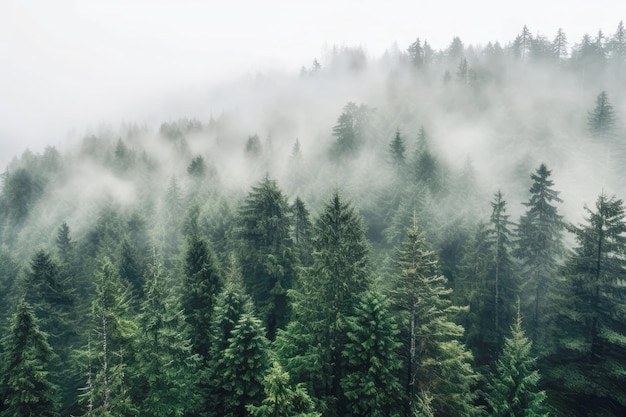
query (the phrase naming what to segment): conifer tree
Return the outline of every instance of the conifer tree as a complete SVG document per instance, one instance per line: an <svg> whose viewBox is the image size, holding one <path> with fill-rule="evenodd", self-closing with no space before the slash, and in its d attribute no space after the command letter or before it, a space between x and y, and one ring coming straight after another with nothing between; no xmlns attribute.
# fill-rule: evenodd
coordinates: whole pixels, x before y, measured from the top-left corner
<svg viewBox="0 0 626 417"><path fill-rule="evenodd" d="M122 242L119 253L118 272L121 278L130 284L133 297L137 303L140 303L144 295L144 289L143 274L144 276L143 266L137 250L127 237Z"/></svg>
<svg viewBox="0 0 626 417"><path fill-rule="evenodd" d="M596 104L593 110L588 113L587 125L589 130L594 137L603 138L610 138L614 132L617 120L613 106L609 101L607 92L603 91L596 97Z"/></svg>
<svg viewBox="0 0 626 417"><path fill-rule="evenodd" d="M544 391L540 391L537 386L540 378L536 365L536 361L531 352L532 342L524 335L518 301L518 312L516 321L511 327L511 337L507 337L502 351L496 364L496 371L489 382L486 400L490 409L490 416L497 417L547 417L549 414L545 405L546 395Z"/></svg>
<svg viewBox="0 0 626 417"><path fill-rule="evenodd" d="M321 414L314 411L314 404L304 388L300 385L293 388L289 385L289 374L283 370L279 363L275 361L263 381L264 386L265 398L260 406L248 405L246 407L249 413L254 417L321 417Z"/></svg>
<svg viewBox="0 0 626 417"><path fill-rule="evenodd" d="M229 341L240 318L244 314L253 314L252 299L244 292L242 278L233 257L224 289L220 292L216 300L209 333L209 360L206 367L206 374L201 377L200 385L205 391L205 397L203 401L203 410L210 416L219 417L226 406L226 400L229 394L222 382L228 364L224 356L224 352L230 345Z"/></svg>
<svg viewBox="0 0 626 417"><path fill-rule="evenodd" d="M567 280L564 284L566 291L559 309L560 314L557 326L557 351L550 359L550 387L555 393L559 407L574 415L623 415L626 411L626 394L623 389L626 383L623 364L626 357L626 320L623 314L626 309L626 288L623 284L623 272L626 267L626 213L622 200L608 197L603 193L597 199L594 210L584 207L588 215L584 224L569 226L569 230L574 234L577 245L566 265L565 271Z"/></svg>
<svg viewBox="0 0 626 417"><path fill-rule="evenodd" d="M179 305L166 284L166 279L161 260L154 251L148 266L145 283L145 298L141 304L141 310L138 320L140 330L137 343L136 363L132 370L134 398L141 411L141 415L150 417L181 416L196 409L198 401L198 396L196 390L197 376L200 357L192 353L189 330Z"/></svg>
<svg viewBox="0 0 626 417"><path fill-rule="evenodd" d="M403 178L405 174L406 164L405 154L406 148L404 141L401 136L398 128L396 131L394 138L389 146L389 152L392 166L396 174L399 178Z"/></svg>
<svg viewBox="0 0 626 417"><path fill-rule="evenodd" d="M264 337L265 331L260 320L250 313L242 313L228 341L228 347L222 352L224 371L221 375L215 375L215 383L223 388L223 396L224 407L218 414L225 417L243 417L247 415L246 405L259 406L264 398L263 378L269 366L268 357L269 341Z"/></svg>
<svg viewBox="0 0 626 417"><path fill-rule="evenodd" d="M298 256L301 265L306 266L310 266L312 262L312 231L313 227L310 219L310 215L303 201L298 196L292 205L293 219L292 223L293 231L293 240Z"/></svg>
<svg viewBox="0 0 626 417"><path fill-rule="evenodd" d="M296 256L291 235L291 210L286 198L275 181L266 176L260 183L252 188L239 212L240 218L239 236L241 240L239 255L244 282L267 328L269 338L273 339L276 329L285 325L288 313L286 292L291 286L295 274Z"/></svg>
<svg viewBox="0 0 626 417"><path fill-rule="evenodd" d="M390 314L388 302L379 295L373 292L366 292L357 306L353 315L347 318L347 333L348 341L343 350L343 356L347 359L346 374L341 380L341 385L348 403L347 407L352 416L373 417L399 416L402 402L402 387L398 379L397 372L401 366L401 361L397 358L395 350L401 345L397 342L398 329Z"/></svg>
<svg viewBox="0 0 626 417"><path fill-rule="evenodd" d="M361 220L349 203L343 201L338 192L335 192L314 223L313 246L313 266L304 272L296 291L290 291L293 317L286 330L277 337L276 345L289 373L299 382L307 382L311 393L325 403L328 415L345 415L347 404L340 385L340 379L345 374L346 364L342 354L347 338L346 318L351 314L361 295L368 287L368 249Z"/></svg>
<svg viewBox="0 0 626 417"><path fill-rule="evenodd" d="M209 241L204 237L200 235L199 227L197 223L198 217L197 207L190 212L187 234L187 242L185 252L183 282L181 290L181 304L184 309L185 317L191 328L193 352L200 355L205 362L208 358L208 353L210 345L209 332L216 297L222 286L222 273Z"/></svg>
<svg viewBox="0 0 626 417"><path fill-rule="evenodd" d="M423 234L418 232L416 219L412 227L408 229L406 238L398 252L397 272L393 282L391 296L401 320L403 344L401 350L404 361L402 376L407 402L404 408L404 416L416 412L419 404L434 411L435 415L468 416L477 414L478 410L473 405L474 397L470 388L478 379L471 367L472 355L465 348L461 341L464 329L452 321L461 309L452 305L450 298L451 290L446 287L447 281L439 272L435 256L427 247Z"/></svg>
<svg viewBox="0 0 626 417"><path fill-rule="evenodd" d="M2 339L2 343L4 351L2 355L0 384L0 416L5 417L39 416L46 417L58 416L59 406L57 388L51 381L48 366L53 354L52 349L47 341L47 335L39 329L38 322L33 309L27 301L21 299L18 303L16 311L11 321L11 326L7 335Z"/></svg>
<svg viewBox="0 0 626 417"><path fill-rule="evenodd" d="M82 393L87 416L127 416L135 414L136 406L132 403L130 395L130 386L126 373L134 355L132 343L136 333L136 325L130 314L130 289L124 285L110 259L104 258L100 267L96 274L96 292L92 307L92 320L93 330L86 352L81 352L81 356L85 362L87 381Z"/></svg>
<svg viewBox="0 0 626 417"><path fill-rule="evenodd" d="M530 189L531 197L524 205L529 208L520 219L517 229L517 246L515 254L521 260L523 284L522 292L523 298L523 308L530 318L531 338L535 344L544 344L548 335L549 302L554 291L558 262L564 251L562 243L562 231L565 227L554 203L560 203L559 193L553 189L553 182L550 178L551 171L542 163L539 168L531 176L533 183Z"/></svg>

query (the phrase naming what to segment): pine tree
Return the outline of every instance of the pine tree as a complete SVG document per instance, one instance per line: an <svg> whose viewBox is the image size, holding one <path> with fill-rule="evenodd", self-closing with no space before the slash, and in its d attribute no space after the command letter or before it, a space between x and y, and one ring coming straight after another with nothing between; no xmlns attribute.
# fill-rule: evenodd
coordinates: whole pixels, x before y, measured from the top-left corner
<svg viewBox="0 0 626 417"><path fill-rule="evenodd" d="M313 266L305 271L296 290L289 292L292 303L292 320L286 330L280 333L275 343L289 373L299 382L307 382L311 393L325 402L328 415L344 415L346 404L340 385L340 379L345 373L345 361L341 353L347 341L346 319L353 311L354 307L369 284L367 259L368 251L361 219L350 204L343 201L336 191L314 223L313 244Z"/></svg>
<svg viewBox="0 0 626 417"><path fill-rule="evenodd" d="M291 235L291 226L292 214L287 200L275 181L266 176L259 184L253 187L240 210L239 233L240 240L239 257L245 284L268 330L268 338L273 339L276 329L285 325L288 312L286 290L290 288L295 275L296 255Z"/></svg>
<svg viewBox="0 0 626 417"><path fill-rule="evenodd" d="M314 411L314 404L304 388L300 385L293 388L289 385L289 374L283 370L279 363L275 361L263 381L264 386L265 398L260 406L248 405L246 407L249 413L254 417L321 417L321 414Z"/></svg>
<svg viewBox="0 0 626 417"><path fill-rule="evenodd" d="M291 208L293 215L292 228L293 226L293 239L294 245L298 254L298 258L301 265L306 266L310 266L312 262L312 231L313 227L311 222L309 213L303 201L297 196Z"/></svg>
<svg viewBox="0 0 626 417"><path fill-rule="evenodd" d="M127 237L122 242L119 253L118 272L121 278L130 284L132 290L132 294L137 303L140 303L144 295L143 266L136 248L131 243Z"/></svg>
<svg viewBox="0 0 626 417"><path fill-rule="evenodd" d="M516 321L511 327L511 337L507 337L502 351L496 364L496 371L489 382L486 400L491 410L489 416L498 417L547 417L549 414L545 405L546 395L544 391L540 391L537 386L540 378L539 373L536 368L536 361L531 352L532 342L525 336L522 325L518 302L518 312Z"/></svg>
<svg viewBox="0 0 626 417"><path fill-rule="evenodd" d="M565 227L554 203L562 203L558 192L552 188L554 183L550 178L552 172L542 163L535 173L530 175L533 183L530 189L531 197L524 205L529 208L520 219L517 229L517 247L515 253L522 263L523 291L523 307L531 319L531 338L536 345L544 345L549 334L548 322L549 314L549 303L554 291L558 262L564 251L562 243L562 232Z"/></svg>
<svg viewBox="0 0 626 417"><path fill-rule="evenodd" d="M397 372L401 365L401 361L397 358L395 350L401 345L397 342L398 328L390 315L388 302L379 295L373 292L366 292L357 306L353 315L347 318L347 332L348 340L341 354L347 359L346 374L341 380L341 385L348 402L348 409L352 416L373 417L399 416L399 412L402 402L402 387L398 379Z"/></svg>
<svg viewBox="0 0 626 417"><path fill-rule="evenodd" d="M215 305L209 332L209 342L210 350L208 356L209 360L206 367L207 371L202 377L200 384L206 392L203 402L203 410L208 416L220 417L226 408L226 399L230 394L222 382L228 364L224 356L224 352L230 345L229 341L238 322L243 314L253 314L252 299L244 292L242 278L233 257L231 261L231 266L224 288L217 297Z"/></svg>
<svg viewBox="0 0 626 417"><path fill-rule="evenodd" d="M400 135L399 129L396 129L396 132L394 138L389 146L389 152L391 160L391 164L396 174L399 178L403 178L405 174L406 164L405 153L406 149L404 141Z"/></svg>
<svg viewBox="0 0 626 417"><path fill-rule="evenodd" d="M260 320L250 313L242 313L228 341L228 347L222 352L224 364L224 372L220 375L215 375L215 382L224 389L224 408L219 415L226 417L243 417L247 415L246 406L250 405L259 406L264 398L263 378L269 366L268 357L269 341L264 337L265 331Z"/></svg>
<svg viewBox="0 0 626 417"><path fill-rule="evenodd" d="M552 44L553 55L557 63L560 64L563 60L563 59L567 57L568 53L567 47L568 43L566 35L562 28L559 28Z"/></svg>
<svg viewBox="0 0 626 417"><path fill-rule="evenodd" d="M136 363L133 367L132 374L135 401L141 410L141 415L158 417L173 416L181 416L194 411L198 403L198 396L196 391L197 375L200 357L193 354L188 327L185 322L179 303L175 300L166 284L162 263L155 250L148 266L145 287L145 298L141 304L141 311L138 320L140 330L137 345Z"/></svg>
<svg viewBox="0 0 626 417"><path fill-rule="evenodd" d="M511 224L506 208L506 201L499 190L495 195L492 204L492 211L487 241L490 247L491 260L488 275L488 287L491 292L492 303L492 323L494 332L494 342L497 351L503 342L504 336L503 328L511 323L513 315L513 305L517 295L518 287L514 273L514 265L512 256L513 244L512 240L513 234L510 229Z"/></svg>
<svg viewBox="0 0 626 417"><path fill-rule="evenodd" d="M187 234L187 242L185 252L183 281L181 291L181 304L184 309L185 317L191 328L193 352L200 355L206 362L210 345L209 332L216 296L220 291L223 284L221 270L212 248L208 240L200 235L199 227L197 223L198 213L197 209L190 212Z"/></svg>
<svg viewBox="0 0 626 417"><path fill-rule="evenodd" d="M585 224L569 225L569 230L574 234L577 245L565 268L567 282L563 284L567 291L559 308L560 316L557 325L557 351L550 359L551 365L549 370L550 386L555 392L561 407L572 415L624 415L626 411L626 394L623 389L626 383L623 364L626 357L626 320L623 314L626 309L626 288L623 284L623 272L626 267L626 215L623 201L600 194L595 205L595 211L585 208L588 214Z"/></svg>
<svg viewBox="0 0 626 417"><path fill-rule="evenodd" d="M10 328L8 333L2 340L4 351L2 355L0 384L0 416L5 417L40 416L45 417L58 415L59 408L57 388L51 381L48 368L53 352L47 341L47 335L39 329L38 322L33 309L23 298L18 302L17 309L12 319Z"/></svg>
<svg viewBox="0 0 626 417"><path fill-rule="evenodd" d="M112 263L108 258L104 258L100 267L96 274L96 292L92 307L92 314L93 332L86 350L81 355L85 361L87 380L87 384L82 390L87 416L129 416L135 414L136 410L135 405L131 403L129 382L125 372L134 355L132 343L136 333L136 324L130 316L130 291L122 282L120 277Z"/></svg>
<svg viewBox="0 0 626 417"><path fill-rule="evenodd" d="M405 415L415 412L420 404L438 414L453 416L468 416L478 414L478 409L473 406L474 396L471 391L471 386L477 382L477 376L471 368L472 355L468 352L460 341L463 336L464 329L452 321L462 309L452 305L450 298L451 290L446 287L447 279L439 274L437 262L433 253L429 250L422 234L418 232L416 219L412 227L408 229L406 238L398 252L397 272L392 285L391 297L401 319L403 344L401 350L404 361L402 375L407 401L404 411Z"/></svg>
<svg viewBox="0 0 626 417"><path fill-rule="evenodd" d="M613 106L608 99L608 95L604 90L596 97L596 104L593 110L588 113L587 125L589 130L594 137L603 138L608 138L612 136L614 132L616 124L616 118Z"/></svg>

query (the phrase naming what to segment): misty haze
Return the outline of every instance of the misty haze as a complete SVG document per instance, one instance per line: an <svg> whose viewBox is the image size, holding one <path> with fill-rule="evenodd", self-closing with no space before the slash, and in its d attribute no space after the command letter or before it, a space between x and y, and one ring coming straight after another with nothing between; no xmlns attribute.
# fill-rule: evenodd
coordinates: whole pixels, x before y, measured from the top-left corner
<svg viewBox="0 0 626 417"><path fill-rule="evenodd" d="M60 49L50 63L56 85L32 84L21 99L19 87L3 81L16 106L0 97L0 160L3 164L0 195L0 417L15 416L608 416L626 416L626 70L626 29L620 22L571 39L565 27L547 35L544 28L519 27L513 38L469 43L462 32L436 47L418 32L410 42L379 49L358 42L321 45L295 67L250 64L249 72L237 72L237 63L203 58L186 74L176 48L202 53L191 28L184 47L166 41L174 29L165 25L155 43L127 29L109 33L148 51L163 43L163 57L145 65L172 75L173 83L136 65L81 60ZM100 64L111 77L101 83L79 73ZM125 20L141 14L141 6L130 5ZM101 23L116 9L100 5ZM23 43L24 51L34 51L36 35ZM85 23L71 26L98 33Z"/></svg>

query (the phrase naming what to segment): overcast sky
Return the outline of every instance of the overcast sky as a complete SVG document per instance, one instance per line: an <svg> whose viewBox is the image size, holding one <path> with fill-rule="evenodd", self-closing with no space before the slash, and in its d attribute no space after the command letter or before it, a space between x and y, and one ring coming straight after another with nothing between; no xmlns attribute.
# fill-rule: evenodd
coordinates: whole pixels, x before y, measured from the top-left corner
<svg viewBox="0 0 626 417"><path fill-rule="evenodd" d="M79 131L102 122L117 124L123 120L149 122L151 106L192 89L201 91L227 78L277 69L295 73L333 45L361 45L373 57L395 44L403 50L418 37L428 40L435 49L445 48L454 36L460 36L465 44L485 44L489 41L510 42L525 24L535 34L540 33L552 39L560 26L565 30L571 45L579 41L585 32L596 34L599 28L611 34L626 11L622 1L577 2L534 0L515 2L492 0L418 2L414 1L325 0L309 1L285 0L231 0L227 1L173 0L40 0L0 0L0 162L3 167L11 156L29 146L37 152L47 144L63 147L70 130Z"/></svg>

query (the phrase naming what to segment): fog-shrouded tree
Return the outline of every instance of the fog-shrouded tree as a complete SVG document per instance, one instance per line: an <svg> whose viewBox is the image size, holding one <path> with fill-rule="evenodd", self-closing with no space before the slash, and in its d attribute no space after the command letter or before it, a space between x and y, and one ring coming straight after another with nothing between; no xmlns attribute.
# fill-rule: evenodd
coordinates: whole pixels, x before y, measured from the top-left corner
<svg viewBox="0 0 626 417"><path fill-rule="evenodd" d="M406 174L406 167L407 163L405 154L406 148L404 141L400 134L400 130L397 128L394 137L389 146L390 163L395 173L398 177L402 179Z"/></svg>
<svg viewBox="0 0 626 417"><path fill-rule="evenodd" d="M187 233L187 241L184 254L183 279L181 291L181 302L187 322L191 326L192 344L193 352L201 356L205 362L208 358L210 343L209 330L216 298L223 284L222 273L219 263L207 238L201 235L198 223L198 208L193 206L188 216Z"/></svg>
<svg viewBox="0 0 626 417"><path fill-rule="evenodd" d="M557 64L561 64L568 55L568 43L566 35L563 29L559 28L555 37L552 43L552 49L554 58Z"/></svg>
<svg viewBox="0 0 626 417"><path fill-rule="evenodd" d="M557 191L553 187L554 183L551 178L551 171L542 163L536 171L530 175L533 183L529 190L531 195L528 202L522 204L527 207L525 214L521 216L517 228L517 237L515 254L521 261L521 278L522 308L529 319L531 340L540 347L549 339L550 331L549 327L550 323L549 319L553 314L550 303L553 297L557 278L559 263L564 254L562 235L564 228L562 217L558 212L556 204L562 202Z"/></svg>
<svg viewBox="0 0 626 417"><path fill-rule="evenodd" d="M594 137L603 138L610 138L614 133L617 120L614 109L608 98L608 94L603 90L596 98L596 102L593 110L589 111L587 121L587 125L590 132Z"/></svg>
<svg viewBox="0 0 626 417"><path fill-rule="evenodd" d="M283 327L286 323L288 311L287 298L287 291L292 285L294 278L297 258L291 233L292 221L292 212L287 200L275 180L266 177L251 189L239 211L239 228L238 233L240 240L239 257L244 283L251 296L268 331L268 335L272 340L277 328Z"/></svg>
<svg viewBox="0 0 626 417"><path fill-rule="evenodd" d="M133 386L133 399L141 410L141 415L159 417L184 415L197 409L199 396L196 389L200 362L200 356L192 352L191 336L179 302L173 295L167 285L166 274L161 260L155 249L146 269L145 278L144 298L141 303L138 324L139 331L137 340L136 361L129 373Z"/></svg>
<svg viewBox="0 0 626 417"><path fill-rule="evenodd" d="M8 332L2 339L2 347L0 367L0 415L4 417L40 416L45 417L59 416L59 402L58 389L51 381L49 365L53 355L53 351L47 340L47 335L40 329L33 309L27 301L21 299L12 318Z"/></svg>
<svg viewBox="0 0 626 417"><path fill-rule="evenodd" d="M342 352L347 342L347 317L351 315L354 307L369 284L368 247L364 234L362 220L351 204L344 200L336 190L329 201L325 203L320 214L313 224L313 265L305 270L299 280L296 289L290 292L292 304L292 320L284 331L279 332L275 345L288 371L298 383L307 383L311 393L325 404L328 415L345 415L347 404L340 383L341 376L346 373L346 362Z"/></svg>
<svg viewBox="0 0 626 417"><path fill-rule="evenodd" d="M626 267L626 214L623 201L602 193L597 199L594 209L586 208L587 216L583 224L568 226L569 231L574 234L576 245L565 267L564 295L559 306L559 318L556 328L557 351L550 358L547 374L551 391L555 393L555 402L559 408L572 415L623 415L626 411L626 393L623 389L626 383L626 376L623 371L623 364L626 357L626 320L623 313L626 309L626 288L623 282L623 272Z"/></svg>
<svg viewBox="0 0 626 417"><path fill-rule="evenodd" d="M465 329L453 321L462 309L453 305L450 299L451 291L447 286L447 279L440 274L435 254L429 250L423 235L417 228L417 221L414 216L413 226L408 228L405 239L397 253L397 272L393 279L391 298L395 308L400 317L402 345L400 352L403 360L402 381L405 390L406 400L403 410L405 415L427 409L432 410L435 415L465 416L476 415L479 411L473 404L475 398L471 388L478 378L471 366L472 356L461 341Z"/></svg>
<svg viewBox="0 0 626 417"><path fill-rule="evenodd" d="M549 413L546 404L546 393L538 388L540 376L536 366L536 360L532 354L532 342L525 336L518 304L518 313L515 322L511 327L511 336L505 338L504 346L495 365L495 372L490 376L486 396L486 401L489 407L489 416L500 417L548 417Z"/></svg>

